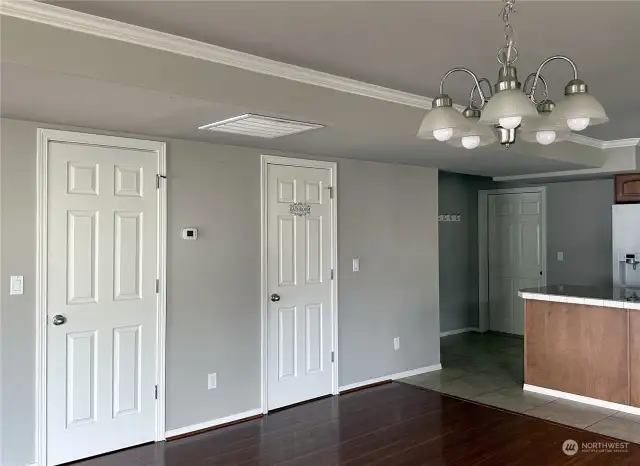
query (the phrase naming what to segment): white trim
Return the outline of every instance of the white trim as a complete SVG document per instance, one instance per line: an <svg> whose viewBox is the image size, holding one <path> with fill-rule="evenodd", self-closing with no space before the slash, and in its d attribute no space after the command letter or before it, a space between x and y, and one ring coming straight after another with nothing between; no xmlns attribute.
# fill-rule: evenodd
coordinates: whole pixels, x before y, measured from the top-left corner
<svg viewBox="0 0 640 466"><path fill-rule="evenodd" d="M265 414L268 412L267 384L267 368L268 364L267 351L268 338L267 311L268 307L267 258L267 166L271 164L329 169L331 174L331 185L332 189L331 210L332 225L331 234L331 267L334 274L332 282L331 302L332 328L332 350L334 354L334 360L332 374L332 395L339 394L338 380L339 372L338 323L338 259L337 212L338 208L337 163L268 155L262 153L261 160L261 297L261 412Z"/></svg>
<svg viewBox="0 0 640 466"><path fill-rule="evenodd" d="M47 221L48 146L50 141L55 141L143 150L157 153L159 174L166 174L166 144L161 142L41 128L37 129L37 238L36 255L37 259L36 282L36 443L36 465L47 465L47 304ZM156 441L164 440L165 410L165 344L166 322L166 223L167 213L166 188L158 189L158 277L160 281L160 291L158 295L156 366L156 382L158 386L158 399L156 403Z"/></svg>
<svg viewBox="0 0 640 466"><path fill-rule="evenodd" d="M542 207L541 217L542 235L542 269L543 273L542 280L542 286L546 285L547 281L547 211L546 186L539 186L537 187L531 187L507 189L481 190L478 193L478 222L479 276L479 328L480 332L485 332L489 330L489 298L488 294L489 278L488 247L488 199L489 195L532 193L537 192L541 193Z"/></svg>
<svg viewBox="0 0 640 466"><path fill-rule="evenodd" d="M263 414L262 409L258 408L240 413L197 424L191 425L176 429L166 431L165 438L170 440L173 437L191 433L229 423L257 416Z"/></svg>
<svg viewBox="0 0 640 466"><path fill-rule="evenodd" d="M597 148L602 149L606 149L624 147L632 147L640 144L640 138L631 138L607 141L597 139L579 134L572 133L569 139L570 142Z"/></svg>
<svg viewBox="0 0 640 466"><path fill-rule="evenodd" d="M640 416L640 408L627 405L593 398L569 393L528 384L523 384L523 390L553 397L577 402L623 412Z"/></svg>
<svg viewBox="0 0 640 466"><path fill-rule="evenodd" d="M443 369L440 363L434 365L428 366L412 370L388 375L367 380L346 385L339 387L339 392L342 392L355 389L369 385L392 380L396 380Z"/></svg>
<svg viewBox="0 0 640 466"><path fill-rule="evenodd" d="M29 463L31 464L27 464L26 466L37 466L37 463Z"/></svg>
<svg viewBox="0 0 640 466"><path fill-rule="evenodd" d="M440 338L444 337L454 335L465 333L474 332L480 332L480 329L476 327L466 327L468 328L463 328L442 332L440 332Z"/></svg>

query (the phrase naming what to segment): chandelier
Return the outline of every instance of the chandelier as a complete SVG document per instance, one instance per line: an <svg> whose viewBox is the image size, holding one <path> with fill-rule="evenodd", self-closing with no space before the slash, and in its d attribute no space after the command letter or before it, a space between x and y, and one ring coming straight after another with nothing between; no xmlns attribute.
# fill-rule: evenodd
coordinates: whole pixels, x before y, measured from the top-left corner
<svg viewBox="0 0 640 466"><path fill-rule="evenodd" d="M588 126L607 122L608 118L602 105L589 93L586 83L579 78L576 64L567 56L555 55L543 60L536 72L528 75L523 85L519 82L514 64L519 56L515 44L515 31L508 19L513 12L516 0L502 0L503 5L500 15L504 23L504 44L498 51L497 60L500 64L498 79L492 89L491 82L486 78L480 78L471 70L461 67L454 68L445 73L440 83L440 94L432 102L432 107L423 120L417 134L418 138L444 141L453 146L470 149L491 144L498 141L507 148L516 141L517 134L526 142L537 142L544 145L570 138L572 131L582 131ZM565 97L557 105L548 98L547 82L541 74L545 65L554 60L563 60L571 65L574 77L565 87ZM473 84L469 96L469 105L461 112L453 108L453 101L443 90L445 80L454 72L465 72L473 78ZM481 85L486 84L486 93Z"/></svg>

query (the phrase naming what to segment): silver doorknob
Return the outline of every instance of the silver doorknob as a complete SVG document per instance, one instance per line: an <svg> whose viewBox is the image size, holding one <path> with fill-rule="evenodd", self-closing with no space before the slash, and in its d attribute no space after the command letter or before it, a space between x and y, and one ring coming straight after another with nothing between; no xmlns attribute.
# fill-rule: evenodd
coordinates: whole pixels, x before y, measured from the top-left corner
<svg viewBox="0 0 640 466"><path fill-rule="evenodd" d="M281 299L279 295L275 293L274 293L270 295L270 300L273 302L281 301L279 300Z"/></svg>
<svg viewBox="0 0 640 466"><path fill-rule="evenodd" d="M64 324L66 322L66 318L64 316L60 315L55 315L52 319L52 321L53 325L57 325L56 326Z"/></svg>

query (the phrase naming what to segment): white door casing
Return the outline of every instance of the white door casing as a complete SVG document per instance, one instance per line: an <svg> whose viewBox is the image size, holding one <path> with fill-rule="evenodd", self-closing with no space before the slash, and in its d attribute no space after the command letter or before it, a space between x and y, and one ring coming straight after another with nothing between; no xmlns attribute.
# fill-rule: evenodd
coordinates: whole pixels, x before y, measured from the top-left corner
<svg viewBox="0 0 640 466"><path fill-rule="evenodd" d="M39 218L40 222L39 255L39 311L43 317L39 341L43 346L39 364L41 400L38 411L38 464L55 465L163 438L164 429L164 396L156 401L156 384L163 393L164 367L164 230L165 189L157 189L157 174L164 173L164 143L47 130L39 130ZM57 326L55 316L62 316L65 321Z"/></svg>
<svg viewBox="0 0 640 466"><path fill-rule="evenodd" d="M491 330L522 335L524 331L524 308L522 300L518 297L517 290L542 285L544 281L543 234L542 194L538 192L522 192L518 193L497 193L488 195L488 253L489 275L489 326Z"/></svg>
<svg viewBox="0 0 640 466"><path fill-rule="evenodd" d="M265 411L274 409L334 393L338 384L331 352L336 349L335 290L335 282L332 278L335 248L334 229L335 225L334 204L331 198L335 171L334 164L265 157L263 194L264 200L265 264L263 282L265 292L265 339L266 367L263 375L266 381ZM270 299L275 294L280 300Z"/></svg>

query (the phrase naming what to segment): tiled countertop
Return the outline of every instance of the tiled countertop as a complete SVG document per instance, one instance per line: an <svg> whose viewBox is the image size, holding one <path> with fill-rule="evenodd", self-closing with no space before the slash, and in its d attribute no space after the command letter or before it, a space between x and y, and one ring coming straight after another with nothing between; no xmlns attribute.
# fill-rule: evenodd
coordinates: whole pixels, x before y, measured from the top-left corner
<svg viewBox="0 0 640 466"><path fill-rule="evenodd" d="M574 285L555 285L523 289L518 292L519 296L524 299L528 299L588 305L640 310L640 288L628 288L580 286Z"/></svg>

